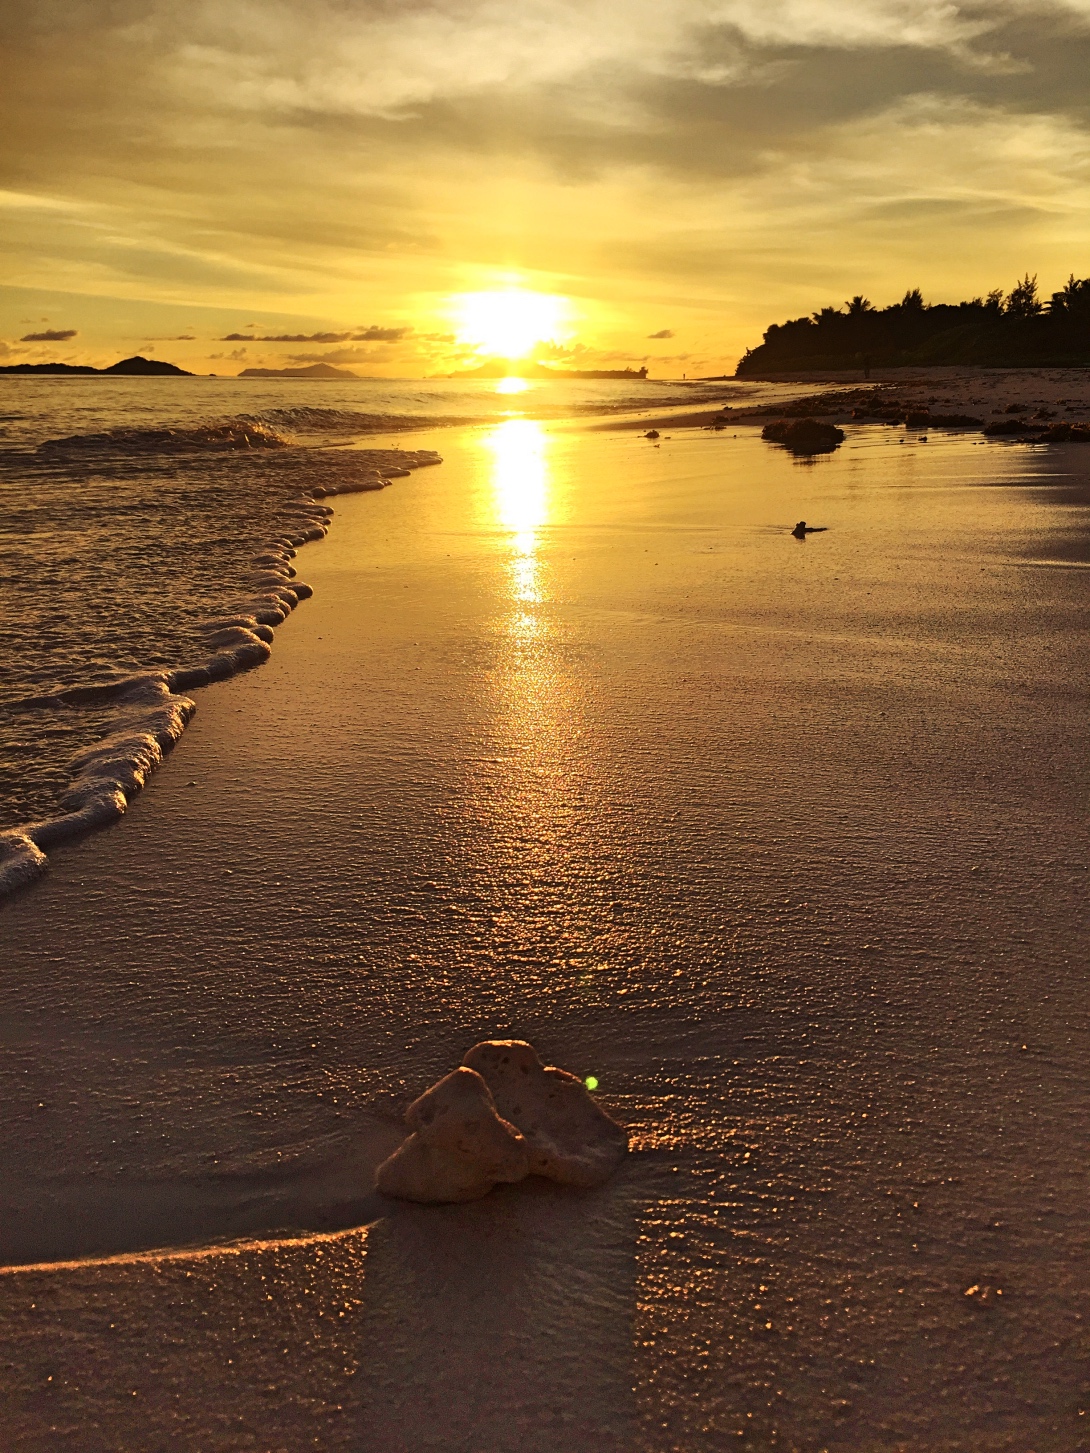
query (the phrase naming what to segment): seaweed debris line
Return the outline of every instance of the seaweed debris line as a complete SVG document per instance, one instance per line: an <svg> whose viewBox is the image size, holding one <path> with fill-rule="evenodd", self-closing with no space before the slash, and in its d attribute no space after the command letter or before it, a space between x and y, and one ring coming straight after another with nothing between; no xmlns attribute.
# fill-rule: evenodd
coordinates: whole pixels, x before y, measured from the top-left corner
<svg viewBox="0 0 1090 1453"><path fill-rule="evenodd" d="M51 847L117 821L181 736L197 707L187 692L261 664L270 656L274 630L312 591L296 577L291 561L300 547L327 534L334 510L321 501L330 496L379 489L416 468L442 462L435 451L387 449L337 451L300 447L255 420L240 418L188 428L121 429L45 441L35 449L0 458L0 469L23 491L26 479L71 488L73 505L96 522L127 514L131 500L144 507L152 491L163 522L193 530L199 520L214 551L225 538L232 556L253 554L207 594L205 615L194 614L192 582L165 561L158 592L169 601L158 639L132 638L128 660L144 658L152 668L95 681L97 661L90 660L82 683L57 666L50 690L24 693L5 703L8 714L49 727L72 720L84 741L57 772L68 783L57 799L30 798L40 815L0 830L0 897L29 884L44 871ZM54 664L39 649L22 679L47 684ZM118 601L116 609L129 616L143 608L142 597ZM281 532L256 543L248 530L271 530ZM111 500L101 504L103 476L110 479ZM176 548L178 542L163 530L162 548ZM199 553L206 542L197 536L186 542ZM232 578L244 582L241 595L232 596ZM177 491L176 515L164 514Z"/></svg>

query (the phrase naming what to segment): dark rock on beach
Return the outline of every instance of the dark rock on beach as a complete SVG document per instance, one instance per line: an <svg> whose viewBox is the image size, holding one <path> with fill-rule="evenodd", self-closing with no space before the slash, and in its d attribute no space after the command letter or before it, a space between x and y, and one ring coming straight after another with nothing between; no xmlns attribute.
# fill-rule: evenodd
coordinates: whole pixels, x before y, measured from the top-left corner
<svg viewBox="0 0 1090 1453"><path fill-rule="evenodd" d="M833 452L844 440L846 434L838 427L810 418L798 420L780 420L765 426L762 430L762 439L780 445L793 454L808 455Z"/></svg>
<svg viewBox="0 0 1090 1453"><path fill-rule="evenodd" d="M1008 418L992 422L984 427L983 432L988 437L1012 436L1024 442L1090 442L1090 424L1061 422L1054 424L1036 424L1020 418Z"/></svg>
<svg viewBox="0 0 1090 1453"><path fill-rule="evenodd" d="M905 426L912 429L943 428L980 428L983 422L978 416L952 413L934 413L926 409L907 412L904 419Z"/></svg>
<svg viewBox="0 0 1090 1453"><path fill-rule="evenodd" d="M1080 423L1066 423L1061 422L1046 428L1037 436L1042 442L1090 442L1090 424Z"/></svg>

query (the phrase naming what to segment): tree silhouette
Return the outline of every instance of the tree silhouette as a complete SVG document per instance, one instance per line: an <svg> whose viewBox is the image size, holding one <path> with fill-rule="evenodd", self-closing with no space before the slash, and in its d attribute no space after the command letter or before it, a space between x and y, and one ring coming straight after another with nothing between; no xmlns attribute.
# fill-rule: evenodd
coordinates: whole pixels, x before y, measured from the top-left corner
<svg viewBox="0 0 1090 1453"><path fill-rule="evenodd" d="M878 309L861 293L850 298L842 308L826 306L808 316L769 326L760 345L748 351L738 367L739 376L760 376L772 372L883 366L959 364L993 366L1090 366L1090 280L1072 277L1045 305L1038 296L1037 276L1027 274L1006 294L1001 288L956 304L927 304L919 288L908 289L898 303Z"/></svg>
<svg viewBox="0 0 1090 1453"><path fill-rule="evenodd" d="M1037 274L1031 277L1028 273L1015 286L1007 296L1005 310L1012 317L1027 318L1036 316L1042 312L1042 305L1038 298L1037 287Z"/></svg>
<svg viewBox="0 0 1090 1453"><path fill-rule="evenodd" d="M1090 279L1077 280L1072 273L1062 290L1053 293L1048 307L1050 313L1061 314L1084 318L1090 322Z"/></svg>

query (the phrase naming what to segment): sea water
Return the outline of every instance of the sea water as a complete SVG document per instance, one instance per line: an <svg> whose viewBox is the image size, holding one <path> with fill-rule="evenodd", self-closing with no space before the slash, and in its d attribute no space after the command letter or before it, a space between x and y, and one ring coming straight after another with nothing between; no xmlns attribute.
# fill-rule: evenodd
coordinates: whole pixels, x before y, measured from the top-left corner
<svg viewBox="0 0 1090 1453"><path fill-rule="evenodd" d="M487 380L421 382L53 377L6 377L0 384L0 569L4 601L0 619L0 887L17 886L40 871L48 841L112 819L177 739L195 707L187 691L266 658L275 626L308 592L292 562L299 546L326 533L331 509L319 502L327 495L381 487L410 469L439 461L438 453L413 451L410 432L428 426L491 422L512 415L553 418L676 406L752 391L753 386L677 385L630 380L523 382ZM349 447L376 433L407 436L402 450Z"/></svg>

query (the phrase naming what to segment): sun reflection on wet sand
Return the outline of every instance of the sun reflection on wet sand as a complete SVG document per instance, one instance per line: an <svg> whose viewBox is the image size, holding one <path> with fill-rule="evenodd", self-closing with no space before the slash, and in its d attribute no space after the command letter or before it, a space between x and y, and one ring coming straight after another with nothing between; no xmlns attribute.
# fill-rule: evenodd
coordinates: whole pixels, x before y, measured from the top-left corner
<svg viewBox="0 0 1090 1453"><path fill-rule="evenodd" d="M480 789L482 807L493 822L492 857L487 866L491 894L519 928L513 949L540 956L542 941L552 944L558 959L583 950L593 928L587 923L580 872L573 873L572 843L586 831L594 792L588 765L583 699L571 669L569 633L559 606L553 533L565 514L562 452L555 438L536 421L508 420L487 435L491 472L487 503L500 551L499 600L493 624L499 646L491 679L496 757Z"/></svg>
<svg viewBox="0 0 1090 1453"><path fill-rule="evenodd" d="M497 426L486 439L493 461L493 496L497 523L509 534L511 594L514 601L523 606L543 604L542 569L538 554L539 533L548 521L550 512L550 489L547 436L539 423L529 420L511 419ZM537 620L532 612L524 610L515 614L524 628L536 629Z"/></svg>

